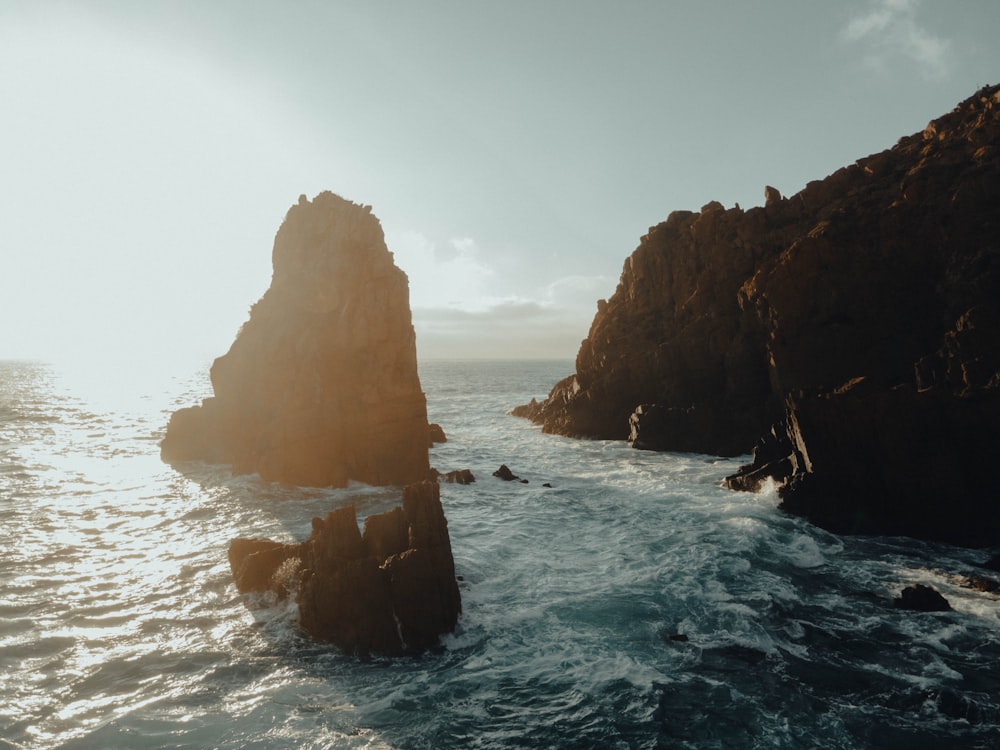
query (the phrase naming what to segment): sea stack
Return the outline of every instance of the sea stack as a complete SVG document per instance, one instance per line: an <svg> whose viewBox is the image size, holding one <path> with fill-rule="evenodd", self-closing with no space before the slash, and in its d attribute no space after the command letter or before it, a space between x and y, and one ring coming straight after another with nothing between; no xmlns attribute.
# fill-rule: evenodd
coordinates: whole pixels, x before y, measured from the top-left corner
<svg viewBox="0 0 1000 750"><path fill-rule="evenodd" d="M429 480L404 487L401 506L365 519L363 534L359 529L354 506L346 506L312 521L312 532L306 542L283 544L263 539L236 539L231 541L228 557L239 592L272 592L280 597L293 595L298 603L299 622L303 630L315 638L334 643L350 653L398 655L416 653L436 646L441 636L454 630L462 609L447 524L440 501L439 483Z"/></svg>
<svg viewBox="0 0 1000 750"><path fill-rule="evenodd" d="M355 204L327 191L310 201L304 196L289 210L275 237L272 259L273 275L269 289L255 305L227 354L216 359L210 371L214 397L172 414L160 454L169 463L191 460L230 464L234 473L259 473L263 479L307 486L343 486L352 480L374 485L404 485L425 479L429 473L426 401L419 382L407 276L394 263L379 222L369 207Z"/></svg>
<svg viewBox="0 0 1000 750"><path fill-rule="evenodd" d="M1000 450L1000 133L1000 86L989 86L885 152L862 158L788 197L768 186L764 206L745 210L710 202L698 212L678 211L650 230L625 264L615 295L602 302L576 358L576 372L556 385L547 399L514 409L555 434L631 440L635 447L733 456L754 450L755 462L728 482L735 489L754 489L768 476L778 480L784 507L837 532L906 535L972 545L1000 545L1000 512L992 463Z"/></svg>

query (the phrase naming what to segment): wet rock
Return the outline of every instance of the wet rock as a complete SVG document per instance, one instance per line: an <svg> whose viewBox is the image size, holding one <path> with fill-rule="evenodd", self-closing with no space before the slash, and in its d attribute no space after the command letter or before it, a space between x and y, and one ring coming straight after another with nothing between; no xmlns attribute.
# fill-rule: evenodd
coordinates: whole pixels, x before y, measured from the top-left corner
<svg viewBox="0 0 1000 750"><path fill-rule="evenodd" d="M765 453L726 482L736 490L771 475L778 482L782 508L837 533L905 535L969 546L988 546L1000 538L1000 507L986 501L993 485L990 456L1000 449L1000 439L994 426L1000 423L1000 400L993 395L955 395L939 389L922 390L903 385L885 389L864 379L856 379L833 391L789 395L785 420L773 429L785 438L774 443L775 456L788 449L788 455L775 459Z"/></svg>
<svg viewBox="0 0 1000 750"><path fill-rule="evenodd" d="M300 627L317 639L333 642L348 652L362 654L379 653L393 655L419 652L437 644L441 635L453 631L462 608L447 527L436 482L426 481L404 487L402 506L366 519L363 533L359 530L353 505L329 513L325 519L315 518L310 538L301 544L282 544L266 540L235 539L229 544L229 560L239 591L274 591L280 595L290 593L298 599ZM281 575L291 569L294 575Z"/></svg>
<svg viewBox="0 0 1000 750"><path fill-rule="evenodd" d="M900 597L893 600L895 608L926 612L948 611L952 609L947 600L938 592L932 588L922 584L914 584L903 589Z"/></svg>
<svg viewBox="0 0 1000 750"><path fill-rule="evenodd" d="M1000 248L997 243L1000 182L1000 86L985 88L931 125L932 139L919 134L901 139L891 150L859 160L787 198L769 187L764 208L727 210L712 202L699 212L677 211L647 233L625 263L617 290L598 311L577 355L575 372L557 383L544 401L533 401L512 411L541 424L546 433L631 441L636 448L736 455L755 449L755 462L727 480L732 489L756 490L770 477L779 483L784 508L838 532L900 534L970 545L1000 545L1000 509L990 468L1000 449Z"/></svg>
<svg viewBox="0 0 1000 750"><path fill-rule="evenodd" d="M983 567L987 568L987 569L996 571L1000 571L1000 554L993 554L987 561L983 563Z"/></svg>
<svg viewBox="0 0 1000 750"><path fill-rule="evenodd" d="M519 480L519 477L513 474L513 473L506 464L502 464L499 469L493 472L493 476L497 477L505 481L512 481Z"/></svg>
<svg viewBox="0 0 1000 750"><path fill-rule="evenodd" d="M533 397L528 404L520 405L513 407L510 411L511 415L529 419L533 421L540 421L539 416L543 404Z"/></svg>
<svg viewBox="0 0 1000 750"><path fill-rule="evenodd" d="M755 492L759 491L766 480L773 479L779 483L783 483L791 477L802 462L802 458L795 450L792 439L788 432L788 421L782 420L771 427L756 443L752 452L752 462L741 467L736 474L726 477L724 484L732 490Z"/></svg>
<svg viewBox="0 0 1000 750"><path fill-rule="evenodd" d="M288 593L283 582L274 576L287 560L301 557L302 551L300 545L288 545L264 539L234 539L229 545L228 556L235 583L240 593L274 591L283 597Z"/></svg>
<svg viewBox="0 0 1000 750"><path fill-rule="evenodd" d="M432 480L444 483L455 484L470 484L475 482L475 477L469 469L456 470L452 470L445 473L442 473L436 469L432 468L430 472L430 476Z"/></svg>
<svg viewBox="0 0 1000 750"><path fill-rule="evenodd" d="M431 423L428 427L428 432L429 440L431 445L447 442L447 438L443 429L438 423Z"/></svg>
<svg viewBox="0 0 1000 750"><path fill-rule="evenodd" d="M444 476L444 481L448 483L467 484L475 483L475 477L469 469L463 469L461 470L455 470L447 472Z"/></svg>
<svg viewBox="0 0 1000 750"><path fill-rule="evenodd" d="M997 593L1000 589L1000 582L995 579L977 575L970 575L963 578L961 586L985 593Z"/></svg>
<svg viewBox="0 0 1000 750"><path fill-rule="evenodd" d="M200 405L179 410L170 418L160 456L169 463L196 459L231 465L234 473L259 473L262 479L311 486L345 486L350 479L376 485L405 484L426 478L429 466L426 406L417 371L415 337L410 315L407 277L393 262L380 225L369 206L356 205L326 191L311 201L303 199L289 210L274 240L272 281L268 290L255 305L227 354L215 360L210 372L214 394Z"/></svg>

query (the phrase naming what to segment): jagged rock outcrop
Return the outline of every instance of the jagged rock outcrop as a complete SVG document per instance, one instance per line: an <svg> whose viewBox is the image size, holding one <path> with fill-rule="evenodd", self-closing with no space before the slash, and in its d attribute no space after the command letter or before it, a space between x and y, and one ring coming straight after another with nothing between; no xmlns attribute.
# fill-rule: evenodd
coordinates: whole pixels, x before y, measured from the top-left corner
<svg viewBox="0 0 1000 750"><path fill-rule="evenodd" d="M268 591L297 597L300 626L313 637L331 642L352 653L397 655L420 652L437 644L441 635L454 631L462 607L447 526L436 481L426 481L404 487L402 506L365 519L363 534L359 529L353 505L332 512L324 519L314 518L310 539L298 544L282 544L268 540L236 539L229 544L229 562L240 593Z"/></svg>
<svg viewBox="0 0 1000 750"><path fill-rule="evenodd" d="M493 472L493 476L501 479L504 481L517 481L521 479L512 472L506 464L502 464L497 470Z"/></svg>
<svg viewBox="0 0 1000 750"><path fill-rule="evenodd" d="M952 608L949 602L936 590L923 584L914 584L903 589L900 596L893 600L894 608L925 612L935 612L950 611Z"/></svg>
<svg viewBox="0 0 1000 750"><path fill-rule="evenodd" d="M430 471L431 479L442 483L468 485L475 482L475 478L470 469L452 470L443 473L432 467Z"/></svg>
<svg viewBox="0 0 1000 750"><path fill-rule="evenodd" d="M440 443L447 443L447 438L443 429L438 423L431 423L428 427L428 438L430 446Z"/></svg>
<svg viewBox="0 0 1000 750"><path fill-rule="evenodd" d="M918 389L907 383L885 388L867 378L858 378L830 391L790 394L785 417L755 450L754 461L726 480L731 489L755 490L766 477L777 479L783 509L805 516L825 528L840 533L893 534L945 541L970 546L990 546L1000 540L1000 511L991 459L999 448L1000 399L995 391L956 395L940 388Z"/></svg>
<svg viewBox="0 0 1000 750"><path fill-rule="evenodd" d="M987 467L1000 448L1000 136L1000 86L983 89L919 133L901 139L893 149L861 159L786 199L769 187L765 206L745 211L710 203L699 212L676 212L646 235L626 264L614 296L602 303L576 359L576 373L557 384L545 401L520 407L513 412L542 423L546 432L604 438L632 436L637 447L737 455L757 444L754 463L728 482L733 488L754 489L769 475L782 482L783 506L837 531L903 534L970 544L1000 543L1000 504Z"/></svg>
<svg viewBox="0 0 1000 750"><path fill-rule="evenodd" d="M234 473L258 472L264 479L310 486L344 486L350 479L376 485L411 483L428 477L428 427L425 399L419 380L406 274L394 265L379 222L368 206L357 205L326 191L310 202L303 195L287 214L274 240L272 281L226 355L216 359L210 371L215 396L172 415L160 452L168 463L196 459L232 465Z"/></svg>
<svg viewBox="0 0 1000 750"><path fill-rule="evenodd" d="M515 408L514 415L530 417L549 433L605 439L624 439L629 436L630 416L641 403L674 411L666 422L697 426L698 441L687 430L661 434L655 442L664 449L705 451L736 456L749 450L761 427L780 413L772 399L761 323L741 310L737 294L764 256L786 241L791 232L784 225L772 226L761 208L745 212L711 203L700 212L677 211L646 235L634 253L627 259L616 292L609 300L600 302L587 339L583 341L576 360L576 373L556 384L546 401Z"/></svg>

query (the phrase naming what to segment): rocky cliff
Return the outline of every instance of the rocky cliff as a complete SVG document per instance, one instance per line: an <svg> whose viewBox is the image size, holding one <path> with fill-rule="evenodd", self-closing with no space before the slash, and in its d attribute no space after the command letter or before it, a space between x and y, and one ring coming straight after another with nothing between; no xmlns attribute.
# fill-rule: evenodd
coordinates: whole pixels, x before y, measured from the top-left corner
<svg viewBox="0 0 1000 750"><path fill-rule="evenodd" d="M649 232L626 263L614 296L602 303L576 360L576 373L555 386L547 400L515 409L553 433L604 438L631 438L637 447L736 455L757 447L755 464L730 481L733 487L754 488L765 475L781 481L784 506L840 531L905 534L975 544L1000 543L1000 502L987 468L1000 443L1000 86L984 89L890 150L863 158L786 199L768 187L765 206L745 211L712 203L695 212L676 212Z"/></svg>
<svg viewBox="0 0 1000 750"><path fill-rule="evenodd" d="M426 478L429 472L426 403L419 381L406 275L394 265L379 222L368 206L359 206L326 191L310 202L303 195L287 214L274 240L272 281L226 355L215 360L210 373L215 396L172 415L160 452L164 460L172 462L196 459L232 465L234 473L258 472L264 479L311 486L344 486L350 479L372 484L405 484Z"/></svg>

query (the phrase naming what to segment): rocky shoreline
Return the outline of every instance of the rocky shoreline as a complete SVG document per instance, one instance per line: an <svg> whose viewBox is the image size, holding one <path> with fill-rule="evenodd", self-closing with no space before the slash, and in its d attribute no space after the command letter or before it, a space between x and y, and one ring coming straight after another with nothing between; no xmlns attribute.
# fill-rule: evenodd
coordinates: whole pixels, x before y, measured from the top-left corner
<svg viewBox="0 0 1000 750"><path fill-rule="evenodd" d="M649 231L625 264L615 295L598 303L598 312L576 358L576 373L557 383L546 400L517 407L512 412L541 424L546 432L581 437L631 440L634 447L733 456L754 451L754 462L726 481L731 488L754 490L769 476L779 482L783 507L835 532L903 535L973 546L1000 545L1000 507L990 466L1000 447L1000 172L1000 87L991 85L887 151L860 159L788 198L767 187L765 206L744 210L710 202L700 212L678 211Z"/></svg>

